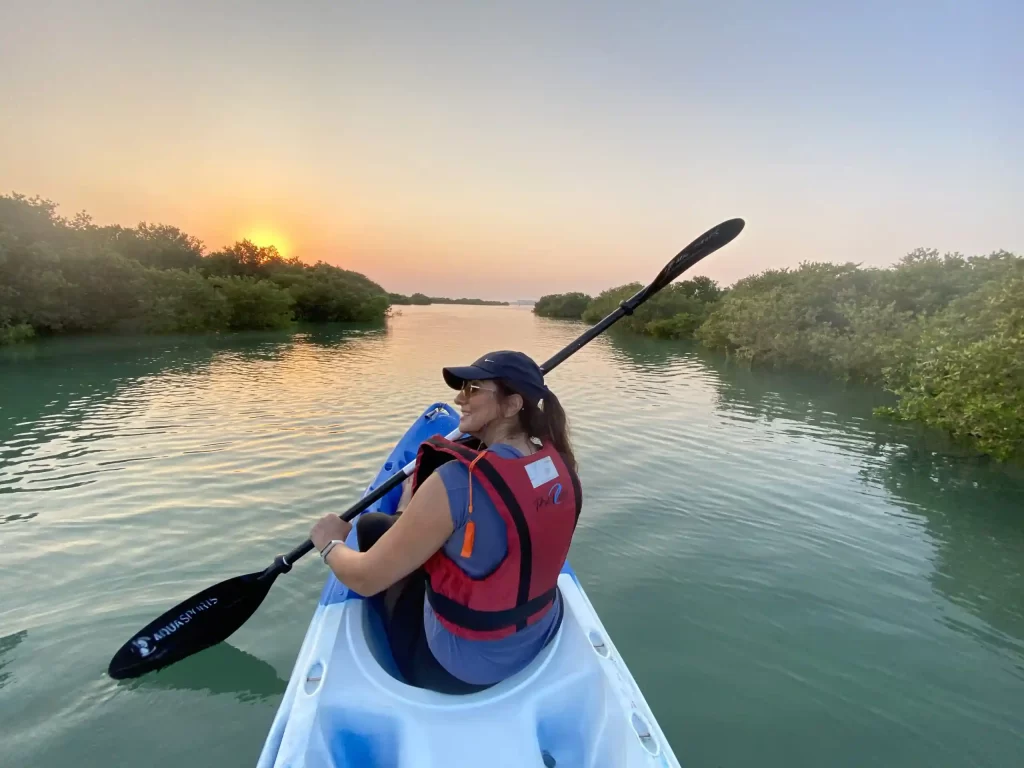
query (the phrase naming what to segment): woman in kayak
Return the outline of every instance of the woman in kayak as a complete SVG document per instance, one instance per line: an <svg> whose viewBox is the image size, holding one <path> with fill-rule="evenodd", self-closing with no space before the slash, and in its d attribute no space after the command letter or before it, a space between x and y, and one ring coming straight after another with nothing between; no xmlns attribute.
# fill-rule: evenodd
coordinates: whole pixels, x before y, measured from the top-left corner
<svg viewBox="0 0 1024 768"><path fill-rule="evenodd" d="M326 515L313 527L310 538L338 579L359 594L368 596L382 616L395 662L407 683L445 693L468 693L486 688L523 669L556 634L564 610L555 583L565 560L583 499L563 410L534 360L519 352L500 351L487 354L469 366L442 369L446 384L459 391L454 402L461 407L460 430L474 439L470 442L431 438L420 447L415 471L399 505L400 514L364 513L357 522L358 552L341 544L352 526L335 515Z"/></svg>

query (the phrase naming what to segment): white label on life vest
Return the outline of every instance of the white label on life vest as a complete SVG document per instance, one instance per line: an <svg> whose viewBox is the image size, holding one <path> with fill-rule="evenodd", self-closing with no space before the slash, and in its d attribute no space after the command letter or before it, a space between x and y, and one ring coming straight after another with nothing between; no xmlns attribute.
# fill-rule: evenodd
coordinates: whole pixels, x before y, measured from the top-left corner
<svg viewBox="0 0 1024 768"><path fill-rule="evenodd" d="M532 485L535 489L548 482L558 477L558 472L550 455L539 460L526 465L526 470L530 478Z"/></svg>

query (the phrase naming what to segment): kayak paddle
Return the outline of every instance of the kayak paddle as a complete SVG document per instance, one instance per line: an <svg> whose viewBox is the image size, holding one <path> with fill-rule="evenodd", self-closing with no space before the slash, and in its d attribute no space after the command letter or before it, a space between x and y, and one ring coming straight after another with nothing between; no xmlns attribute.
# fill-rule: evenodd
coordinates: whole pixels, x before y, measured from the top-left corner
<svg viewBox="0 0 1024 768"><path fill-rule="evenodd" d="M308 539L287 554L277 556L272 564L264 570L242 575L214 585L180 603L147 625L134 635L119 649L110 662L107 673L114 679L131 678L166 667L226 639L245 623L261 604L278 576L291 570L295 562L314 548L312 541ZM721 223L689 244L666 265L652 283L620 303L619 307L542 365L541 370L545 375L624 316L632 314L642 304L703 258L731 242L744 228L744 220L736 218ZM400 484L412 473L416 464L412 461L375 489L364 496L340 516L348 522ZM459 437L461 432L457 429L447 436L450 440Z"/></svg>

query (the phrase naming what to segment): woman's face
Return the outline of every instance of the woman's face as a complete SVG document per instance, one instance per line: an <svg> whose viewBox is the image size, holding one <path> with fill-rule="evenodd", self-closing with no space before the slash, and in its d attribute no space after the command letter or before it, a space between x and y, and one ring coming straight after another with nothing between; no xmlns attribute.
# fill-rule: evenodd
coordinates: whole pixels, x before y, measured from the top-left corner
<svg viewBox="0 0 1024 768"><path fill-rule="evenodd" d="M494 381L471 381L464 382L463 387L456 396L454 402L460 409L462 414L459 424L459 428L463 433L477 435L481 433L489 424L502 417L498 390Z"/></svg>

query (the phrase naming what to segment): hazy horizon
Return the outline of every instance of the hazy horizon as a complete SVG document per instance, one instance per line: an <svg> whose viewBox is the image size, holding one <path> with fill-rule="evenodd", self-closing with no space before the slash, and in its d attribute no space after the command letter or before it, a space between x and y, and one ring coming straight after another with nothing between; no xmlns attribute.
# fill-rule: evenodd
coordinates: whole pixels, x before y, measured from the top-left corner
<svg viewBox="0 0 1024 768"><path fill-rule="evenodd" d="M739 239L692 270L727 285L755 271L813 260L889 265L917 246L973 254L1024 249L1024 141L1019 130L1024 114L1024 8L1008 0L993 0L963 7L920 2L860 4L856 8L784 1L768 7L746 0L706 7L531 2L499 7L459 3L304 4L300 9L268 3L104 3L89 7L61 0L0 10L0 97L7 108L0 124L0 192L49 197L66 217L84 208L98 224L174 224L216 250L247 236L310 262L320 259L363 273L393 292L515 301L573 289L592 293L630 281L647 281L684 245L725 218L743 217L748 226Z"/></svg>

